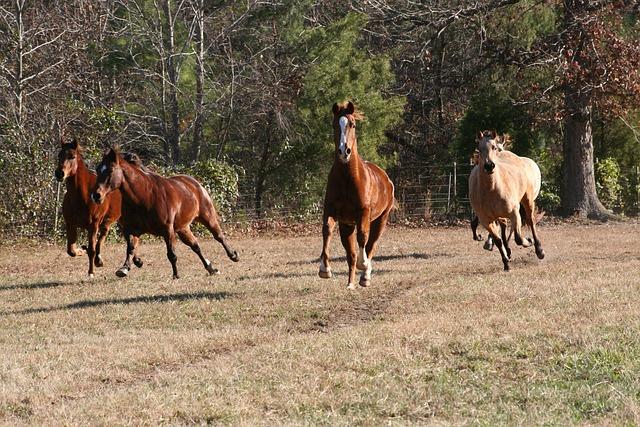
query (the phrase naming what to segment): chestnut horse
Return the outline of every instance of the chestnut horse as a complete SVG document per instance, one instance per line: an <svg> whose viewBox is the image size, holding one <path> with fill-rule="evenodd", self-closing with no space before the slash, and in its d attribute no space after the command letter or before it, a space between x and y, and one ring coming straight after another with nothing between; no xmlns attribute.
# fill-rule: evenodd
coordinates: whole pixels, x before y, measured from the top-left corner
<svg viewBox="0 0 640 427"><path fill-rule="evenodd" d="M229 258L236 263L239 259L238 253L229 246L226 241L218 221L216 210L208 193L193 177L182 175L166 178L152 172L140 164L136 157L125 160L117 149L110 148L104 155L97 169L97 184L91 196L96 203L101 203L115 190L119 189L122 194L122 215L121 222L127 243L126 259L123 265L115 274L119 277L126 277L130 270L130 260L136 249L137 239L143 234L148 233L164 238L167 249L167 256L172 266L174 280L179 278L176 264L177 258L175 252L176 236L197 254L209 274L218 273L209 260L204 257L197 240L189 227L194 220L208 228L216 240L222 244Z"/></svg>
<svg viewBox="0 0 640 427"><path fill-rule="evenodd" d="M540 172L538 166L530 159L518 156L507 151L500 151L498 147L499 139L495 131L483 131L478 134L479 165L471 171L469 182L469 195L472 207L476 213L480 222L489 232L500 252L505 271L509 270L509 255L503 241L498 234L498 221L503 218L508 218L511 222L511 231L514 235L516 244L526 247L531 245L529 239L523 240L521 232L522 220L526 221L532 232L536 255L540 259L544 259L544 251L537 235L535 199L540 187ZM524 215L521 215L521 206Z"/></svg>
<svg viewBox="0 0 640 427"><path fill-rule="evenodd" d="M81 148L75 139L68 144L61 138L55 177L60 182L65 181L66 191L63 201L63 216L65 221L67 238L67 253L73 257L82 255L83 251L77 247L77 228L87 229L88 235L88 243L86 247L89 260L88 276L93 277L94 273L94 266L100 267L104 265L100 254L102 245L108 233L110 227L121 215L121 196L119 192L115 192L109 195L101 205L95 204L90 197L90 192L96 182L96 175L88 169L82 158Z"/></svg>
<svg viewBox="0 0 640 427"><path fill-rule="evenodd" d="M384 170L372 163L363 160L359 157L355 129L357 120L363 117L356 111L353 103L349 102L345 104L334 104L332 109L335 149L335 157L328 179L324 201L323 220L323 246L321 255L319 275L322 279L332 277L328 252L331 234L338 221L341 240L344 247L349 268L348 289L355 289L355 280L356 268L363 271L359 282L360 286L369 286L372 268L371 261L375 253L378 241L386 226L389 215L394 205L394 186ZM356 259L356 240L359 248Z"/></svg>

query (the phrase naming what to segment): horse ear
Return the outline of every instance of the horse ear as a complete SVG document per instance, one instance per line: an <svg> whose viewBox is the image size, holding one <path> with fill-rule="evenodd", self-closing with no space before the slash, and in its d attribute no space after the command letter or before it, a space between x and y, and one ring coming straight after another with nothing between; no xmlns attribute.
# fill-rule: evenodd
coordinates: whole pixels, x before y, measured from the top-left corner
<svg viewBox="0 0 640 427"><path fill-rule="evenodd" d="M477 134L477 141L481 140L484 136L484 131L478 131Z"/></svg>
<svg viewBox="0 0 640 427"><path fill-rule="evenodd" d="M73 138L70 144L71 144L71 148L73 149L77 149L78 147L78 143L76 139L74 138Z"/></svg>
<svg viewBox="0 0 640 427"><path fill-rule="evenodd" d="M110 147L107 151L105 155L105 160L110 163L114 163L117 162L117 157L116 152L114 148Z"/></svg>
<svg viewBox="0 0 640 427"><path fill-rule="evenodd" d="M349 101L346 108L347 112L347 114L351 114L350 115L354 114L355 110L355 108L354 104L350 101Z"/></svg>
<svg viewBox="0 0 640 427"><path fill-rule="evenodd" d="M495 139L497 137L497 133L495 129L494 129L490 131L491 137L493 139Z"/></svg>
<svg viewBox="0 0 640 427"><path fill-rule="evenodd" d="M332 108L332 112L334 116L338 114L340 110L340 105L339 107L338 103L334 103Z"/></svg>

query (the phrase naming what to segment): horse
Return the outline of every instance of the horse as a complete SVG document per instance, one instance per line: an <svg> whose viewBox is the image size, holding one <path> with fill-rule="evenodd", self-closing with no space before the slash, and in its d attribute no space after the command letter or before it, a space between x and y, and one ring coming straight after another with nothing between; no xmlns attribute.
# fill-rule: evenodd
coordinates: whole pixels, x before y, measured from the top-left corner
<svg viewBox="0 0 640 427"><path fill-rule="evenodd" d="M384 170L372 163L365 161L359 156L356 134L356 122L364 117L356 110L352 101L345 104L334 104L332 109L335 150L333 163L328 178L324 201L322 222L323 246L320 258L319 278L332 278L328 252L332 232L337 222L342 243L345 249L349 272L347 289L355 289L355 279L356 269L363 271L359 281L360 286L366 287L371 283L372 259L376 251L379 239L385 229L390 213L394 206L394 186ZM356 241L359 249L356 257Z"/></svg>
<svg viewBox="0 0 640 427"><path fill-rule="evenodd" d="M501 152L509 149L511 145L511 137L507 133L501 136L497 136L496 141L496 145L499 151ZM507 252L510 256L511 251L507 244L511 236L506 237L506 230L507 224L506 219L502 218L498 223L501 230L501 236L505 245ZM476 232L479 222L477 215L474 215L470 223L473 240L478 241L482 241L482 236ZM493 251L494 247L494 243L491 235L488 235L483 246L484 250ZM479 161L479 151L476 147L470 159L470 165L474 167L478 165Z"/></svg>
<svg viewBox="0 0 640 427"><path fill-rule="evenodd" d="M109 195L102 204L98 205L91 200L90 193L96 182L96 174L90 171L82 159L81 147L74 138L69 144L61 137L57 167L54 174L56 179L60 182L65 182L66 192L63 201L63 215L66 227L67 241L67 253L73 257L82 255L84 251L76 246L78 236L77 231L78 227L88 230L88 243L86 250L89 260L88 277L94 277L94 267L103 267L103 262L100 252L111 225L121 217L121 196L119 192L115 192ZM142 261L137 258L136 265L142 265Z"/></svg>
<svg viewBox="0 0 640 427"><path fill-rule="evenodd" d="M167 256L171 264L174 279L178 279L177 258L175 252L176 236L196 253L210 275L220 273L204 256L197 241L190 228L191 222L196 221L204 225L224 248L229 259L235 262L239 261L239 255L226 241L218 220L217 213L211 198L202 185L192 177L185 175L179 175L166 178L155 173L141 165L137 157L126 160L117 148L110 147L104 154L97 168L97 181L91 196L96 203L100 204L115 190L122 192L122 213L121 222L127 245L125 263L116 272L117 277L126 277L130 271L130 259L135 252L137 239L143 234L152 234L164 238L167 250Z"/></svg>
<svg viewBox="0 0 640 427"><path fill-rule="evenodd" d="M509 271L509 255L502 240L497 232L497 222L502 218L508 218L511 222L511 231L514 235L516 244L527 248L532 242L528 239L523 240L521 232L522 223L523 219L531 230L536 254L539 259L543 259L545 254L537 234L535 199L539 191L541 179L540 170L534 161L525 157L520 157L508 151L498 151L499 138L495 131L483 131L478 134L477 147L479 151L479 165L471 171L469 183L469 195L472 207L476 213L480 222L488 231L499 250L505 271Z"/></svg>

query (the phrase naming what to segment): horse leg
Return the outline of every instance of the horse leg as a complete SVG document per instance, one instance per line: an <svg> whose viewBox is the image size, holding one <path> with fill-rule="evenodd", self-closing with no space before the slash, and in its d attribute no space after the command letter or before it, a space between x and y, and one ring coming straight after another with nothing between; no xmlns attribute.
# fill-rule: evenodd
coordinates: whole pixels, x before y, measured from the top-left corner
<svg viewBox="0 0 640 427"><path fill-rule="evenodd" d="M223 233L218 220L216 217L215 213L210 211L206 212L197 219L203 225L212 233L215 240L222 244L224 248L229 259L235 262L239 262L239 257L238 252L231 247L226 241L225 237Z"/></svg>
<svg viewBox="0 0 640 427"><path fill-rule="evenodd" d="M494 222L490 222L485 227L494 240L495 244L498 249L502 259L503 263L504 271L509 271L509 258L506 251L504 246L502 240L498 234L498 225Z"/></svg>
<svg viewBox="0 0 640 427"><path fill-rule="evenodd" d="M477 241L481 241L482 239L481 235L477 233L477 228L479 224L479 220L476 214L474 216L470 223L471 228L473 236L473 240Z"/></svg>
<svg viewBox="0 0 640 427"><path fill-rule="evenodd" d="M88 231L88 246L87 251L89 262L88 277L94 277L94 267L96 256L96 251L98 235L99 226L98 222L94 222L90 224Z"/></svg>
<svg viewBox="0 0 640 427"><path fill-rule="evenodd" d="M132 254L133 256L133 262L136 267L140 268L143 266L143 262L139 256L138 255L138 248L140 240L139 236L133 236L133 241L134 249Z"/></svg>
<svg viewBox="0 0 640 427"><path fill-rule="evenodd" d="M177 269L177 256L175 252L176 237L175 232L173 229L173 224L171 224L164 238L167 249L167 257L171 264L173 273L173 279L178 279L179 277Z"/></svg>
<svg viewBox="0 0 640 427"><path fill-rule="evenodd" d="M320 265L318 274L320 278L332 278L332 273L330 265L329 256L328 252L333 230L334 230L336 222L334 218L327 215L323 220L322 234L323 236L323 246L320 258Z"/></svg>
<svg viewBox="0 0 640 427"><path fill-rule="evenodd" d="M368 286L370 284L372 268L372 261L378 246L378 241L385 229L390 212L390 210L385 212L378 218L371 223L369 237L365 248L369 258L369 263L367 268L362 272L359 284L364 287Z"/></svg>
<svg viewBox="0 0 640 427"><path fill-rule="evenodd" d="M102 224L97 238L97 242L95 248L95 258L94 263L96 267L102 267L104 264L101 255L101 248L108 234L110 226L105 224Z"/></svg>
<svg viewBox="0 0 640 427"><path fill-rule="evenodd" d="M191 248L193 252L197 254L204 266L207 271L210 275L219 274L219 270L213 267L211 262L203 256L202 252L196 237L193 234L188 225L186 228L177 232L178 236L182 242Z"/></svg>
<svg viewBox="0 0 640 427"><path fill-rule="evenodd" d="M506 236L506 232L507 226L506 222L504 221L499 220L498 222L500 227L501 234L501 238L503 242L507 255L510 261L511 259L511 250L508 245L509 239L510 238Z"/></svg>
<svg viewBox="0 0 640 427"><path fill-rule="evenodd" d="M135 236L126 230L125 229L124 233L127 244L126 253L126 258L123 266L119 268L116 272L116 276L123 278L127 276L131 268L131 259L133 256L135 264L136 254L136 247L139 241L139 236ZM141 267L141 260L139 266L136 262L136 266Z"/></svg>
<svg viewBox="0 0 640 427"><path fill-rule="evenodd" d="M339 223L339 230L342 244L346 251L346 257L349 268L349 275L347 288L351 290L355 289L356 260L356 251L355 226L353 225Z"/></svg>
<svg viewBox="0 0 640 427"><path fill-rule="evenodd" d="M526 219L532 233L536 255L540 259L544 259L545 255L541 242L538 237L537 232L535 221L535 201L527 201L527 203L524 203L524 208L526 212Z"/></svg>
<svg viewBox="0 0 640 427"><path fill-rule="evenodd" d="M370 227L370 211L367 209L365 209L362 214L361 218L357 223L357 242L359 247L358 252L356 268L359 270L365 270L368 268L370 261L367 255L366 250L366 245L369 237Z"/></svg>
<svg viewBox="0 0 640 427"><path fill-rule="evenodd" d="M514 239L516 244L523 247L527 247L531 245L528 241L524 241L522 237L522 221L519 210L519 203L518 206L510 211L509 218L511 222L511 228L514 235Z"/></svg>
<svg viewBox="0 0 640 427"><path fill-rule="evenodd" d="M67 252L69 256L74 257L83 255L84 253L83 249L78 248L76 244L78 235L77 232L77 228L75 224L73 224L69 221L70 222L66 222L67 246Z"/></svg>

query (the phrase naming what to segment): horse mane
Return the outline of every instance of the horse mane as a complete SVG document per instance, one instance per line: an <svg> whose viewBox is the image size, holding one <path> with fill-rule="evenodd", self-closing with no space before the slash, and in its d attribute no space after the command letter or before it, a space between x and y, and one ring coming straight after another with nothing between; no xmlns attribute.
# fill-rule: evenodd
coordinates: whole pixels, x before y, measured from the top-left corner
<svg viewBox="0 0 640 427"><path fill-rule="evenodd" d="M357 121L363 120L366 118L365 117L364 113L356 108L355 109L353 115L352 113L353 118ZM338 103L338 107L340 112L347 109L347 108L349 101L344 101L346 102Z"/></svg>
<svg viewBox="0 0 640 427"><path fill-rule="evenodd" d="M121 157L128 163L132 165L137 167L143 171L151 174L151 170L146 167L142 162L142 161L139 156L135 153L129 152L123 152L122 154L121 152Z"/></svg>

